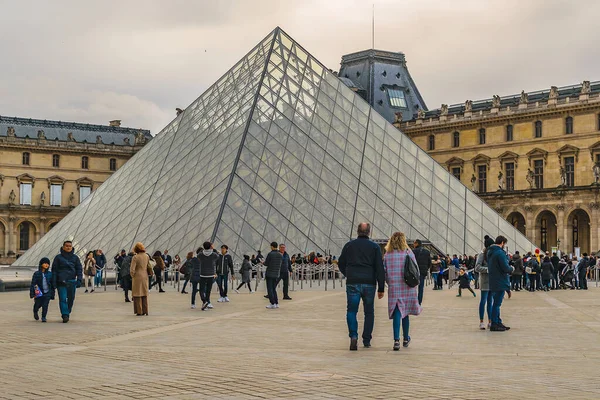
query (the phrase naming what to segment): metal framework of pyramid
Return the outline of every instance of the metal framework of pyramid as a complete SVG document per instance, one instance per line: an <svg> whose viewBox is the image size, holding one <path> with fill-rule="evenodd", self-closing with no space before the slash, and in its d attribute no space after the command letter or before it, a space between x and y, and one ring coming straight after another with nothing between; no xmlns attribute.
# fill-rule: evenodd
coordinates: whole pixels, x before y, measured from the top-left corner
<svg viewBox="0 0 600 400"><path fill-rule="evenodd" d="M481 249L483 234L507 236L510 248L529 251L535 247L517 230L382 117L280 28L276 28L139 152L15 262L14 266L37 266L40 257L55 255L65 239L72 239L77 253L82 256L90 249L102 248L109 256L140 241L151 251L169 249L171 254L184 254L197 248L206 240L227 244L236 257L268 249L271 241L286 242L289 254L312 250L336 255L355 232L355 225L361 221L372 222L373 237L385 238L395 231L402 231L412 238L426 238L445 252L474 254Z"/></svg>

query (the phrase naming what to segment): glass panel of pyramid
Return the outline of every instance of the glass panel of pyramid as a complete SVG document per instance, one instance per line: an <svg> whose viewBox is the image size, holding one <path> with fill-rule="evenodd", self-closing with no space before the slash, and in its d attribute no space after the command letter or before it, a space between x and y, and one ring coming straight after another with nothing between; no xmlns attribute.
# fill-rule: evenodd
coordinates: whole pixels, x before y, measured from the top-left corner
<svg viewBox="0 0 600 400"><path fill-rule="evenodd" d="M535 248L526 238L380 115L278 27L188 107L139 152L18 260L14 266L36 266L41 257L55 255L65 239L73 240L77 252L82 258L89 249L101 248L111 256L141 240L150 251L169 249L171 254L183 255L198 248L206 240L228 245L237 261L245 254L268 250L270 241L286 243L289 254L311 252L338 255L345 243L355 235L355 226L362 221L371 222L373 229L372 238L385 239L396 231L404 231L409 238L429 240L441 250L451 254L473 254L480 251L484 234L507 236L510 248L529 252Z"/></svg>

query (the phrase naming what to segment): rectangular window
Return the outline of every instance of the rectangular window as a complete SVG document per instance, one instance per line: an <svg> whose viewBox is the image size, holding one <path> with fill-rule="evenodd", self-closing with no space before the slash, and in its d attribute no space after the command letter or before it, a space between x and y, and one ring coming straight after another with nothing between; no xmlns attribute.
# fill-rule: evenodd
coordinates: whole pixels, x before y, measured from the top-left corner
<svg viewBox="0 0 600 400"><path fill-rule="evenodd" d="M485 165L482 165L478 166L478 189L479 193L486 193L487 189L487 166Z"/></svg>
<svg viewBox="0 0 600 400"><path fill-rule="evenodd" d="M81 160L81 168L84 169L88 169L89 167L89 158L87 156L83 156Z"/></svg>
<svg viewBox="0 0 600 400"><path fill-rule="evenodd" d="M116 171L117 167L116 159L112 158L111 158L109 162L109 167L110 171Z"/></svg>
<svg viewBox="0 0 600 400"><path fill-rule="evenodd" d="M91 187L87 186L81 186L79 190L80 194L80 198L79 202L82 203L91 193Z"/></svg>
<svg viewBox="0 0 600 400"><path fill-rule="evenodd" d="M402 108L406 108L407 107L405 98L404 91L399 89L394 89L388 88L387 91L389 98L390 103L392 107Z"/></svg>
<svg viewBox="0 0 600 400"><path fill-rule="evenodd" d="M564 158L566 177L566 185L569 187L574 187L575 185L574 179L575 163L574 157L566 157Z"/></svg>
<svg viewBox="0 0 600 400"><path fill-rule="evenodd" d="M461 168L459 167L456 167L452 168L452 175L457 179L460 181L461 179Z"/></svg>
<svg viewBox="0 0 600 400"><path fill-rule="evenodd" d="M572 134L573 132L573 118L569 116L569 117L566 118L565 123L565 128L566 134Z"/></svg>
<svg viewBox="0 0 600 400"><path fill-rule="evenodd" d="M20 204L23 205L31 205L32 191L32 183L21 183L20 186Z"/></svg>
<svg viewBox="0 0 600 400"><path fill-rule="evenodd" d="M62 198L62 185L60 184L52 184L50 188L50 205L53 206L61 206Z"/></svg>
<svg viewBox="0 0 600 400"><path fill-rule="evenodd" d="M513 141L513 126L511 125L507 125L506 130L506 141Z"/></svg>
<svg viewBox="0 0 600 400"><path fill-rule="evenodd" d="M22 164L25 165L30 165L30 153L26 152L25 151L22 155Z"/></svg>
<svg viewBox="0 0 600 400"><path fill-rule="evenodd" d="M505 165L506 185L506 190L509 191L514 191L514 174L515 172L514 163L510 162L512 163L506 163Z"/></svg>
<svg viewBox="0 0 600 400"><path fill-rule="evenodd" d="M56 168L60 167L60 155L58 155L54 154L52 160L52 166Z"/></svg>
<svg viewBox="0 0 600 400"><path fill-rule="evenodd" d="M482 127L479 131L479 144L485 144L486 142L486 130L483 128Z"/></svg>
<svg viewBox="0 0 600 400"><path fill-rule="evenodd" d="M543 171L544 167L543 165L544 161L542 160L535 160L534 163L534 179L535 187L538 189L543 189L544 185L543 184Z"/></svg>
<svg viewBox="0 0 600 400"><path fill-rule="evenodd" d="M542 136L542 122L540 121L536 121L535 124L535 138L541 138Z"/></svg>

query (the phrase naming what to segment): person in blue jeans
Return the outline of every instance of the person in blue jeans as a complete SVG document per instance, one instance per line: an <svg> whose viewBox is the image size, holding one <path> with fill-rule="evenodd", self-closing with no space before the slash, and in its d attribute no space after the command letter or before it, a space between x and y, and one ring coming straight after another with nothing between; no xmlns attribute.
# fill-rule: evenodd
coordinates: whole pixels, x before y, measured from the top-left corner
<svg viewBox="0 0 600 400"><path fill-rule="evenodd" d="M106 258L101 249L99 249L94 252L94 260L95 258L97 272L95 277L94 282L95 287L100 287L102 284L102 275L107 262Z"/></svg>
<svg viewBox="0 0 600 400"><path fill-rule="evenodd" d="M52 265L52 284L57 290L59 301L59 305L63 323L69 322L70 316L72 310L75 297L76 289L81 286L82 278L82 265L80 260L74 252L72 241L65 241L59 253L54 259Z"/></svg>
<svg viewBox="0 0 600 400"><path fill-rule="evenodd" d="M494 244L494 240L490 238L486 235L484 242L484 248L477 258L475 267L475 271L479 273L479 277L480 299L479 310L480 325L479 326L480 330L485 330L491 327L491 314L492 300L489 289L489 285L487 256L487 252L490 246ZM484 315L487 310L488 321L487 325L484 321Z"/></svg>
<svg viewBox="0 0 600 400"><path fill-rule="evenodd" d="M490 246L487 253L488 267L488 273L490 294L492 297L491 322L490 331L503 332L511 329L503 324L500 314L500 310L505 292L510 290L510 281L509 276L514 271L514 267L510 266L508 262L508 257L504 249L507 242L506 238L502 236L498 236L495 240L495 244Z"/></svg>
<svg viewBox="0 0 600 400"><path fill-rule="evenodd" d="M363 301L364 317L365 317L362 336L364 348L370 348L374 323L374 301L377 284L378 299L383 298L385 286L385 273L380 246L369 239L371 227L369 223L364 222L359 224L357 229L358 237L345 245L338 260L339 271L346 276L347 312L346 316L350 340L350 350L355 352L358 348L358 326L357 315L361 299Z"/></svg>

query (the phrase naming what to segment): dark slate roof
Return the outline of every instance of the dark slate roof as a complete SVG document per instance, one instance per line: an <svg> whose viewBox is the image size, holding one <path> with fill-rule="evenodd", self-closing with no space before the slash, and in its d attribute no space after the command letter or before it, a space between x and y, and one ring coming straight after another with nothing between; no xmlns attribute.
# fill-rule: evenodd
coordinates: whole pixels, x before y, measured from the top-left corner
<svg viewBox="0 0 600 400"><path fill-rule="evenodd" d="M43 130L46 140L51 140L68 141L68 133L72 133L74 140L78 142L96 143L96 137L101 135L103 144L127 145L124 141L125 137L129 139L129 146L134 146L135 142L135 134L141 132L148 140L152 138L149 130L121 127L88 124L69 122L42 120L0 116L0 136L7 136L7 131L9 127L13 127L15 131L15 136L21 138L28 137L32 139L38 139L38 131Z"/></svg>
<svg viewBox="0 0 600 400"><path fill-rule="evenodd" d="M582 83L574 85L566 86L558 88L558 101L568 98L572 100L577 100L581 91ZM527 92L529 104L538 102L542 103L546 103L549 98L550 89L546 89L531 92ZM515 107L519 105L521 94L517 94L500 97L500 108ZM472 103L472 112L476 113L482 110L490 110L492 107L492 98L474 101ZM465 103L450 105L448 108L448 115L459 114L463 114L465 109ZM600 93L600 81L590 82L590 95ZM425 112L425 118L436 118L440 116L440 109L434 109ZM416 113L412 118L417 118Z"/></svg>

